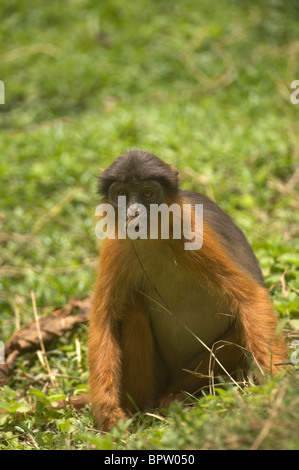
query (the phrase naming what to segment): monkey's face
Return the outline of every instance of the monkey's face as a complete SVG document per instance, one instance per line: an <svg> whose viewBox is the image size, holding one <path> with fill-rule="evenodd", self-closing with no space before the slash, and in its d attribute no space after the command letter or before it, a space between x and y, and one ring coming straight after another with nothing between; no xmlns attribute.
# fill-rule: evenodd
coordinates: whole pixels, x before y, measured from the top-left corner
<svg viewBox="0 0 299 470"><path fill-rule="evenodd" d="M148 180L136 183L128 183L116 182L112 183L109 189L108 196L109 202L118 210L120 200L125 199L127 218L134 218L137 213L135 215L134 209L141 205L146 209L147 215L149 215L151 204L161 204L164 200L164 192L162 186L157 181L151 180Z"/></svg>
<svg viewBox="0 0 299 470"><path fill-rule="evenodd" d="M160 228L162 221L162 214L157 207L171 206L176 200L178 193L178 172L157 157L144 151L138 150L130 150L111 164L103 173L99 179L98 193L103 196L104 204L109 203L108 211L113 219L110 225L114 227L116 222L118 239L124 238L124 228L126 228L126 235L130 238L137 239L136 234L141 238L160 238ZM103 217L103 226L105 221Z"/></svg>

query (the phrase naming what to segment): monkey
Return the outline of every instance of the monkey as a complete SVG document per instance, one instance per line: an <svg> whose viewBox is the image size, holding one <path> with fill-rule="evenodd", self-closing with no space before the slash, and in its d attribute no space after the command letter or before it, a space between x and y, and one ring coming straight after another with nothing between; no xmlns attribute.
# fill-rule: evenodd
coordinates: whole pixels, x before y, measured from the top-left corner
<svg viewBox="0 0 299 470"><path fill-rule="evenodd" d="M286 348L281 334L276 334L278 322L270 301L259 264L244 234L227 213L209 198L196 192L179 189L178 171L156 156L144 150L131 149L116 159L99 177L98 190L103 202L113 205L116 215L116 226L120 219L119 198L124 197L126 211L125 224L136 221L139 216L134 204L143 205L148 219L151 208L163 204L189 208L195 232L195 206L203 207L202 247L192 250L184 249L185 236L172 238L176 218L169 216L170 238L162 238L160 230L156 239L123 237L105 238L101 248L89 328L88 351L90 398L95 419L100 429L107 431L130 414L155 407L166 407L174 400L184 400L186 394L195 394L213 380L226 376L234 381L238 370L247 371L248 355L260 374L275 374L286 357ZM141 228L136 222L135 232Z"/></svg>

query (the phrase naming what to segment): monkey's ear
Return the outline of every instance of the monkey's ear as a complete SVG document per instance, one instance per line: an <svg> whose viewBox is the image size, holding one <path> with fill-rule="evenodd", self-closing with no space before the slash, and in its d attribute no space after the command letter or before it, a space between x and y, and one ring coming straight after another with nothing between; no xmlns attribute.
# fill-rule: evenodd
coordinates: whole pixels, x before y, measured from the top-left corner
<svg viewBox="0 0 299 470"><path fill-rule="evenodd" d="M170 164L171 165L169 165L173 172L175 176L178 176L179 172L179 170L177 170L174 166Z"/></svg>
<svg viewBox="0 0 299 470"><path fill-rule="evenodd" d="M173 172L175 176L178 176L179 172L178 168L177 170L173 165L170 165Z"/></svg>

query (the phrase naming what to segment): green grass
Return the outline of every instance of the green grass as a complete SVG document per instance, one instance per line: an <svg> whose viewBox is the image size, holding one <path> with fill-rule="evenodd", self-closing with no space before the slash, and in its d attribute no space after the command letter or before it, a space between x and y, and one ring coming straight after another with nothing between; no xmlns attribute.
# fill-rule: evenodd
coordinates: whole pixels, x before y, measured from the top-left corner
<svg viewBox="0 0 299 470"><path fill-rule="evenodd" d="M6 341L15 330L18 320L22 326L33 320L30 291L35 291L39 314L44 315L73 297L84 298L92 291L98 246L95 236L96 179L101 169L132 145L147 149L180 168L181 187L200 191L215 199L236 221L245 232L260 262L272 300L282 320L298 328L299 304L298 180L296 176L299 148L298 119L299 107L290 103L290 83L299 77L297 36L299 11L296 1L267 0L244 2L230 0L224 5L220 1L199 2L192 0L181 2L143 0L139 2L78 0L59 2L3 0L0 7L0 78L5 84L5 105L0 105L0 339ZM55 385L51 386L36 355L24 355L17 363L13 381L0 391L0 404L11 413L0 417L0 448L109 448L193 448L250 448L266 425L267 432L259 448L298 448L298 378L295 371L239 394L232 387L216 395L203 397L190 409L182 409L177 403L158 417L139 416L132 422L129 434L121 429L107 436L97 436L89 409L77 414L70 410L50 411L45 407L60 397L85 391L88 378L86 362L86 327L82 327L51 347L49 357L51 370L57 374ZM78 364L75 344L76 338L81 342L82 362ZM16 414L27 409L30 403L36 403L35 414ZM282 288L282 274L287 288Z"/></svg>

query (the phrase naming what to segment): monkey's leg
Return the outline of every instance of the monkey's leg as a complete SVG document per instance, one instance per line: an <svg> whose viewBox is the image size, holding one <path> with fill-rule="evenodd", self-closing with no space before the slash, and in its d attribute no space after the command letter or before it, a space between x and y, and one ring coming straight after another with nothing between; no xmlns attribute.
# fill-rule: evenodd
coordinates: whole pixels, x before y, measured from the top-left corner
<svg viewBox="0 0 299 470"><path fill-rule="evenodd" d="M145 311L142 300L138 295L134 304L125 315L125 319L122 324L121 335L121 344L123 355L122 382L122 390L121 403L123 408L133 412L144 409L152 399L153 391L153 340L151 328L147 312Z"/></svg>
<svg viewBox="0 0 299 470"><path fill-rule="evenodd" d="M236 345L240 344L245 347L252 357L254 361L259 367L259 371L263 370L275 374L280 368L275 364L286 361L286 351L282 338L276 338L276 331L277 323L273 309L267 295L266 290L248 278L244 280L244 289L238 293L242 279L239 275L239 284L230 281L230 296L232 292L235 296L231 304L236 306L236 316L239 332L237 338L221 338L219 346L223 340L223 348L218 348L216 352L216 359L207 351L194 358L186 369L198 372L198 376L188 373L179 382L169 385L167 392L160 398L159 407L166 407L173 399L181 400L185 398L184 392L194 393L203 387L209 385L211 369L214 377L222 375L234 376L234 372L244 364L244 355L242 349ZM235 346L226 344L226 342L236 343ZM200 375L207 375L206 379Z"/></svg>
<svg viewBox="0 0 299 470"><path fill-rule="evenodd" d="M204 277L204 281L209 289L224 300L237 321L242 337L243 343L250 352L257 363L268 372L274 373L278 370L275 364L286 361L286 349L281 335L277 336L276 331L278 323L266 290L253 279L239 268L230 258L222 247L215 233L208 226L204 226L204 243L201 249L193 253L190 261L197 264L200 278Z"/></svg>
<svg viewBox="0 0 299 470"><path fill-rule="evenodd" d="M177 400L181 401L186 400L186 396L184 392L195 394L201 389L211 384L213 379L214 384L219 383L219 377L224 377L230 380L234 373L244 365L244 349L240 345L240 338L236 327L234 326L218 341L208 350L201 351L199 354L193 357L185 368L186 370L184 377L178 381L169 385L167 390L157 402L159 407L167 407L173 400Z"/></svg>

